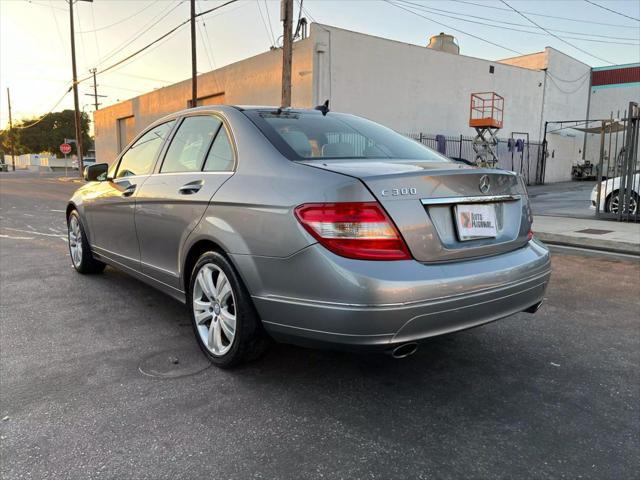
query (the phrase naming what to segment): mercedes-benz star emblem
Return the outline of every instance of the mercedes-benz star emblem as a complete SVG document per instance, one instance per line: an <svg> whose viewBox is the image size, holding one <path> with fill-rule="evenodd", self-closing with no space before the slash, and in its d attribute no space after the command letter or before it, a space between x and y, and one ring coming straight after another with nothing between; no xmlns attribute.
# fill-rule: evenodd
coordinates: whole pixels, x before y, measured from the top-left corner
<svg viewBox="0 0 640 480"><path fill-rule="evenodd" d="M480 178L479 187L480 191L484 194L488 193L491 187L490 179L488 175L484 175Z"/></svg>

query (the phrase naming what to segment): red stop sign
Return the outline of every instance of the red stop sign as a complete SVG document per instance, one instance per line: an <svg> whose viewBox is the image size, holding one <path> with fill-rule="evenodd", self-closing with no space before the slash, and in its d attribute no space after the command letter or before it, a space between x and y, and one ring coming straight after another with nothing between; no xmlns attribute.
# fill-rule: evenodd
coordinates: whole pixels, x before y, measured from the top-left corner
<svg viewBox="0 0 640 480"><path fill-rule="evenodd" d="M66 155L70 153L71 153L72 148L70 144L66 143L62 143L64 144L61 144L59 148L60 148L61 153Z"/></svg>

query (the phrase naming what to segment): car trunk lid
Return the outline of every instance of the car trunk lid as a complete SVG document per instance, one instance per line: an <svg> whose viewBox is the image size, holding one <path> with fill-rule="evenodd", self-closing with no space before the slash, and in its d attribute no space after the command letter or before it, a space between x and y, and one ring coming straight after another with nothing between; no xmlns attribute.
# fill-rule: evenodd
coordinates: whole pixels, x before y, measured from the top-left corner
<svg viewBox="0 0 640 480"><path fill-rule="evenodd" d="M451 162L428 162L393 160L317 160L300 162L307 165L332 171L360 179L383 206L402 234L414 258L423 262L437 262L497 254L518 248L526 244L531 224L531 214L524 183L517 174L503 170L475 168ZM463 216L476 211L489 213L494 226L490 237L464 239Z"/></svg>

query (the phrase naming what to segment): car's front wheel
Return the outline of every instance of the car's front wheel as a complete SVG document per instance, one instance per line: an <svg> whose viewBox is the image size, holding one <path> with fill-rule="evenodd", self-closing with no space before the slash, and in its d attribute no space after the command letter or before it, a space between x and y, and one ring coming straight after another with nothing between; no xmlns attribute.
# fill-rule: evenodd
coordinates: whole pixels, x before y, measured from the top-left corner
<svg viewBox="0 0 640 480"><path fill-rule="evenodd" d="M73 210L69 215L67 220L68 224L68 238L69 250L73 266L75 270L82 274L99 273L104 270L105 264L93 258L89 244L79 215L77 211Z"/></svg>
<svg viewBox="0 0 640 480"><path fill-rule="evenodd" d="M190 283L188 303L195 335L200 347L211 362L220 367L228 368L258 357L265 351L268 344L268 338L262 328L260 320L247 291L234 268L220 252L210 251L201 255L192 271Z"/></svg>
<svg viewBox="0 0 640 480"><path fill-rule="evenodd" d="M620 191L614 191L609 197L606 204L606 212L611 213L618 214L620 210L621 206ZM624 205L622 209L622 213L626 214L628 213L632 215L636 213L638 206L638 197L635 192L631 192L628 202Z"/></svg>

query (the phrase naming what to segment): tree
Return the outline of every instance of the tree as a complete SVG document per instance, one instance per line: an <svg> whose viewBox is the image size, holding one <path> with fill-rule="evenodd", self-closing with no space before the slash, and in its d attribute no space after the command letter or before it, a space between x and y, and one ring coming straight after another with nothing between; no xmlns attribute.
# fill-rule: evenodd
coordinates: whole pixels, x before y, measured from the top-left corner
<svg viewBox="0 0 640 480"><path fill-rule="evenodd" d="M14 127L16 142L16 154L48 152L54 154L59 154L59 145L63 143L65 138L70 139L75 137L75 119L73 110L66 110L59 112L53 112L41 119L36 118L20 120ZM92 142L89 136L89 116L83 112L81 116L81 127L83 139L83 152L87 152L92 146ZM72 145L74 154L76 151L75 145Z"/></svg>

